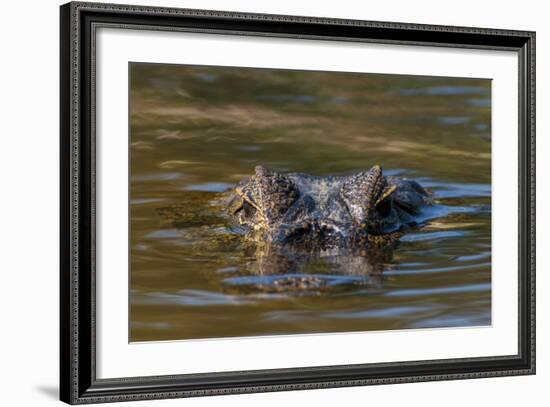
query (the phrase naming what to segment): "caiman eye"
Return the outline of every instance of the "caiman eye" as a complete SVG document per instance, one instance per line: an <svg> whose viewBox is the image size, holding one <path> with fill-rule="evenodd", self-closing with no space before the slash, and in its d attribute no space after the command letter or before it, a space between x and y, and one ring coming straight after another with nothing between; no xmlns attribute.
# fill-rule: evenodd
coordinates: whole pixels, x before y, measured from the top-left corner
<svg viewBox="0 0 550 407"><path fill-rule="evenodd" d="M244 216L245 217L247 218L253 216L256 211L256 209L252 206L246 202L244 202L243 205L242 209Z"/></svg>
<svg viewBox="0 0 550 407"><path fill-rule="evenodd" d="M234 215L243 209L244 203L244 199L240 196L236 194L234 194L229 201L227 205L227 208L230 214Z"/></svg>
<svg viewBox="0 0 550 407"><path fill-rule="evenodd" d="M393 185L385 188L382 192L376 202L375 205L380 215L387 216L391 210L392 204L392 195L397 189L397 185Z"/></svg>

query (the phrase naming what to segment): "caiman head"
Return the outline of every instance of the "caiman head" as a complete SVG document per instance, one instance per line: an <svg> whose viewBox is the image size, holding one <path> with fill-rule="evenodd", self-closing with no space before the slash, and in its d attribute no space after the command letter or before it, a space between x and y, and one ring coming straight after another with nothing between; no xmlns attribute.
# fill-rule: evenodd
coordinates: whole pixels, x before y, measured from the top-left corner
<svg viewBox="0 0 550 407"><path fill-rule="evenodd" d="M374 166L369 170L348 176L336 177L318 177L295 173L283 174L267 170L259 165L255 170L255 174L242 180L234 189L229 204L229 210L236 218L240 224L248 228L249 234L254 240L272 243L304 243L311 247L327 248L334 247L360 246L365 247L383 243L397 232L401 225L401 210L394 205L394 196L398 186L389 184L380 166Z"/></svg>

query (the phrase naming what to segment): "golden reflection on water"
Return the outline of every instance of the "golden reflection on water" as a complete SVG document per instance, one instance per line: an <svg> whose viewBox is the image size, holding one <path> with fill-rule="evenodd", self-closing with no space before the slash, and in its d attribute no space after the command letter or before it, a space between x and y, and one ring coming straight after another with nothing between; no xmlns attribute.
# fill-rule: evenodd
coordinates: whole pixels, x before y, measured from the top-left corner
<svg viewBox="0 0 550 407"><path fill-rule="evenodd" d="M490 80L471 79L144 64L131 64L130 122L131 130L131 243L130 339L136 341L302 333L490 325L491 295L491 224L490 191L491 175ZM279 171L304 172L316 175L346 174L380 164L388 173L416 179L434 192L439 204L425 215L426 226L406 236L396 250L377 257L345 256L333 252L306 258L249 246L226 216L222 202L223 191L251 173L257 163ZM285 272L303 276L305 289L290 287L284 278Z"/></svg>

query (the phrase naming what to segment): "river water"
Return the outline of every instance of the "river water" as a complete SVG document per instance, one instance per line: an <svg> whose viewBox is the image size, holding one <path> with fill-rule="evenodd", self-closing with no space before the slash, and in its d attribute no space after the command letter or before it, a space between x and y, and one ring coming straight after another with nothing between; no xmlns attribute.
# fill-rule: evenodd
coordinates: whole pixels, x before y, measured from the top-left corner
<svg viewBox="0 0 550 407"><path fill-rule="evenodd" d="M135 63L131 65L130 112L130 341L143 341L332 332L491 325L491 80L168 65ZM415 179L432 192L437 203L422 214L423 226L405 235L395 250L360 260L338 255L308 259L285 270L287 260L250 246L230 221L223 206L222 195L244 177L252 174L257 164L282 172L303 172L315 175L343 175L381 165L386 173ZM284 273L318 278L328 283L318 289L284 289ZM276 265L266 274L264 264Z"/></svg>

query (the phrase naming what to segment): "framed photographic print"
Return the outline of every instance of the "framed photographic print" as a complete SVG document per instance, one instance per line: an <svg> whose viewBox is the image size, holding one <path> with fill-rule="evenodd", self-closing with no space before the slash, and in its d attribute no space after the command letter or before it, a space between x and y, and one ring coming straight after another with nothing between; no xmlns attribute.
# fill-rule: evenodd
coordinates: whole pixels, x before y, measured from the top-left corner
<svg viewBox="0 0 550 407"><path fill-rule="evenodd" d="M535 36L534 32L87 3L61 5L61 400L72 404L530 374L535 373Z"/></svg>

